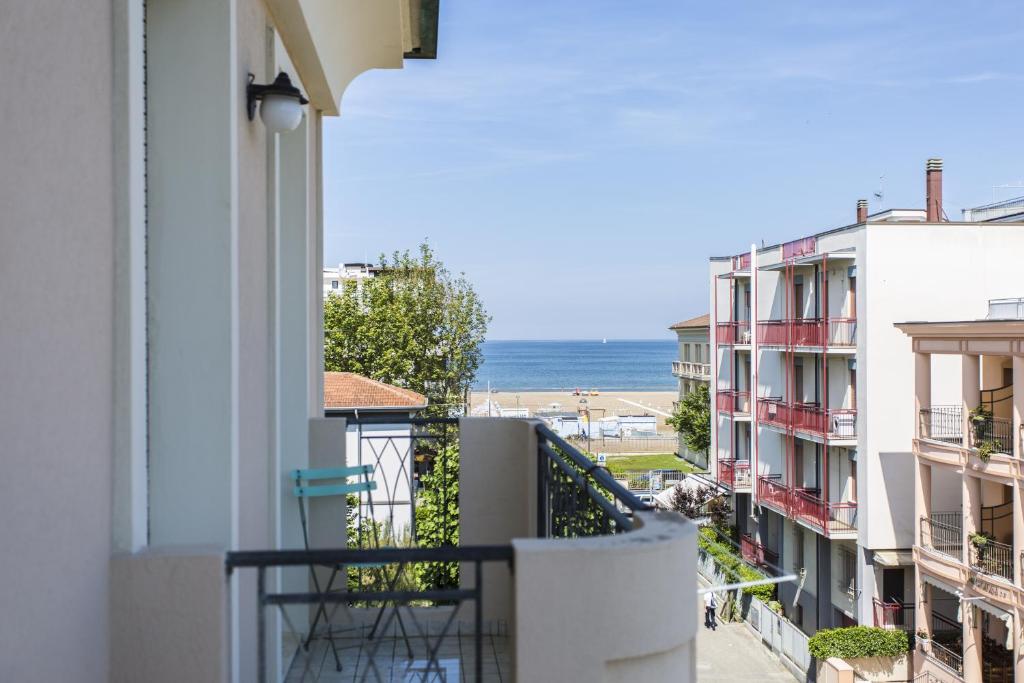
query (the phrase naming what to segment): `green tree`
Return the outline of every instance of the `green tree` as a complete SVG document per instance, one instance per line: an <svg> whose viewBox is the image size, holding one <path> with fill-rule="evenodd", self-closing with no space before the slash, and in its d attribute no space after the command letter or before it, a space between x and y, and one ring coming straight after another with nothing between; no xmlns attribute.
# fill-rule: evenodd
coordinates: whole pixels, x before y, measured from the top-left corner
<svg viewBox="0 0 1024 683"><path fill-rule="evenodd" d="M389 258L381 254L381 270L376 277L360 281L346 281L338 294L331 293L324 303L325 369L331 371L348 371L419 392L428 398L431 415L452 415L455 407L462 407L482 357L481 346L490 320L473 288L463 275L453 276L435 256L429 245L424 242L415 255L408 251L395 253Z"/></svg>
<svg viewBox="0 0 1024 683"><path fill-rule="evenodd" d="M691 450L707 454L711 440L711 425L710 392L706 385L700 384L696 389L685 396L672 416L666 420L667 424L683 435L686 444Z"/></svg>
<svg viewBox="0 0 1024 683"><path fill-rule="evenodd" d="M431 469L422 476L422 490L417 493L415 516L417 543L422 547L457 546L459 541L459 461L458 442L442 445L431 459ZM431 562L418 564L413 568L421 587L427 589L457 588L459 584L459 563Z"/></svg>

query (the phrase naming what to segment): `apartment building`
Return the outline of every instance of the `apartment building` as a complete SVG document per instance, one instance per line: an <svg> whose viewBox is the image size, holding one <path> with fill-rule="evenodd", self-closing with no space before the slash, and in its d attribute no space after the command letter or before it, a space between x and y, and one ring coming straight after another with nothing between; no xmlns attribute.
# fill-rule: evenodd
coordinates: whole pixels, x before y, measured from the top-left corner
<svg viewBox="0 0 1024 683"><path fill-rule="evenodd" d="M914 592L912 547L915 533L912 458L909 449L911 405L903 396L913 385L913 372L900 358L909 342L892 325L902 320L971 314L976 301L1005 295L1024 286L1024 272L1007 266L1007 255L1024 249L1024 223L950 222L942 210L942 161L931 158L925 168L926 209L891 209L869 214L866 200L858 201L855 223L711 261L713 395L712 466L720 482L732 488L737 524L745 545L771 561L772 570L797 573L798 582L780 584L779 595L787 617L809 633L823 627L875 623L875 601L909 601Z"/></svg>
<svg viewBox="0 0 1024 683"><path fill-rule="evenodd" d="M990 300L985 318L949 321L952 316L944 315L941 322L904 322L895 326L909 337L912 347L903 353L904 362L913 368L913 408L910 426L914 459L914 559L917 575L908 603L886 601L881 607L894 621L915 622L917 631L925 633L915 653L915 674L940 682L1001 683L1024 679L1024 636L1020 627L1024 616L1024 554L1024 510L1021 431L1024 414L1024 299Z"/></svg>
<svg viewBox="0 0 1024 683"><path fill-rule="evenodd" d="M678 402L682 400L699 386L707 386L710 382L711 361L710 348L710 316L706 314L676 323L668 328L677 334L679 347L679 360L672 362L672 373L678 380ZM701 452L695 452L688 448L682 435L679 435L679 454L689 462L702 469L706 469L708 465L708 454Z"/></svg>
<svg viewBox="0 0 1024 683"><path fill-rule="evenodd" d="M345 281L354 281L358 283L366 279L374 277L381 269L370 263L345 263L335 267L324 267L322 272L323 284L323 294L325 298L332 292L337 292L342 289Z"/></svg>

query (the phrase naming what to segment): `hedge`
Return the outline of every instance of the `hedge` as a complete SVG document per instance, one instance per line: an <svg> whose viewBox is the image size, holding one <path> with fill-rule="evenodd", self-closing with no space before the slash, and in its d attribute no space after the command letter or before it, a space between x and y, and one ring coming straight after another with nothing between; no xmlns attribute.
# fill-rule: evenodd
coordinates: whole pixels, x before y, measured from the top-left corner
<svg viewBox="0 0 1024 683"><path fill-rule="evenodd" d="M877 627L855 626L820 630L808 640L808 652L821 662L833 656L843 659L867 657L898 657L909 651L909 641L906 632L899 630L889 630Z"/></svg>
<svg viewBox="0 0 1024 683"><path fill-rule="evenodd" d="M765 575L751 568L738 556L730 545L718 541L717 532L711 527L702 527L698 536L698 544L700 549L710 555L718 569L738 582L759 580L767 578ZM766 603L775 598L775 585L771 583L742 588L742 592Z"/></svg>

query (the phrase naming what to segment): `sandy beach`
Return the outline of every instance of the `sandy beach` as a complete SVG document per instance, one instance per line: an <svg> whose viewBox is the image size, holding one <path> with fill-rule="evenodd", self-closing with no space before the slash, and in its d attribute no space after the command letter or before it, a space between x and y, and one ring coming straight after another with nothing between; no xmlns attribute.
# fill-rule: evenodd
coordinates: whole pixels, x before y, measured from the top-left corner
<svg viewBox="0 0 1024 683"><path fill-rule="evenodd" d="M585 400L595 418L617 415L653 414L659 417L658 425L659 431L672 432L663 420L672 413L673 403L677 398L677 393L673 391L623 391L601 392L596 396L575 396L569 391L518 392L507 392L493 391L491 395L492 400L503 408L527 407L532 415L536 410L551 409L555 403L558 409L575 412L581 400ZM471 409L486 405L487 392L472 392L471 401Z"/></svg>

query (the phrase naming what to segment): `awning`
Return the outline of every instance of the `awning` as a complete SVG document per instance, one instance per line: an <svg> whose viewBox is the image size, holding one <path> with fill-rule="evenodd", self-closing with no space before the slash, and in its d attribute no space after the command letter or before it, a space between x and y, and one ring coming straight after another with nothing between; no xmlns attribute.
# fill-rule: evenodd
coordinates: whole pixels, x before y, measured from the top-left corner
<svg viewBox="0 0 1024 683"><path fill-rule="evenodd" d="M959 589L929 574L921 572L921 580L954 596L959 595Z"/></svg>
<svg viewBox="0 0 1024 683"><path fill-rule="evenodd" d="M888 567L912 566L914 562L913 554L911 550L880 550L873 553L873 563Z"/></svg>
<svg viewBox="0 0 1024 683"><path fill-rule="evenodd" d="M1012 613L991 604L984 600L980 600L974 599L969 602L980 609L1003 621L1007 631L1007 637L1004 645L1007 650L1012 650L1014 633L1013 628L1014 621Z"/></svg>

